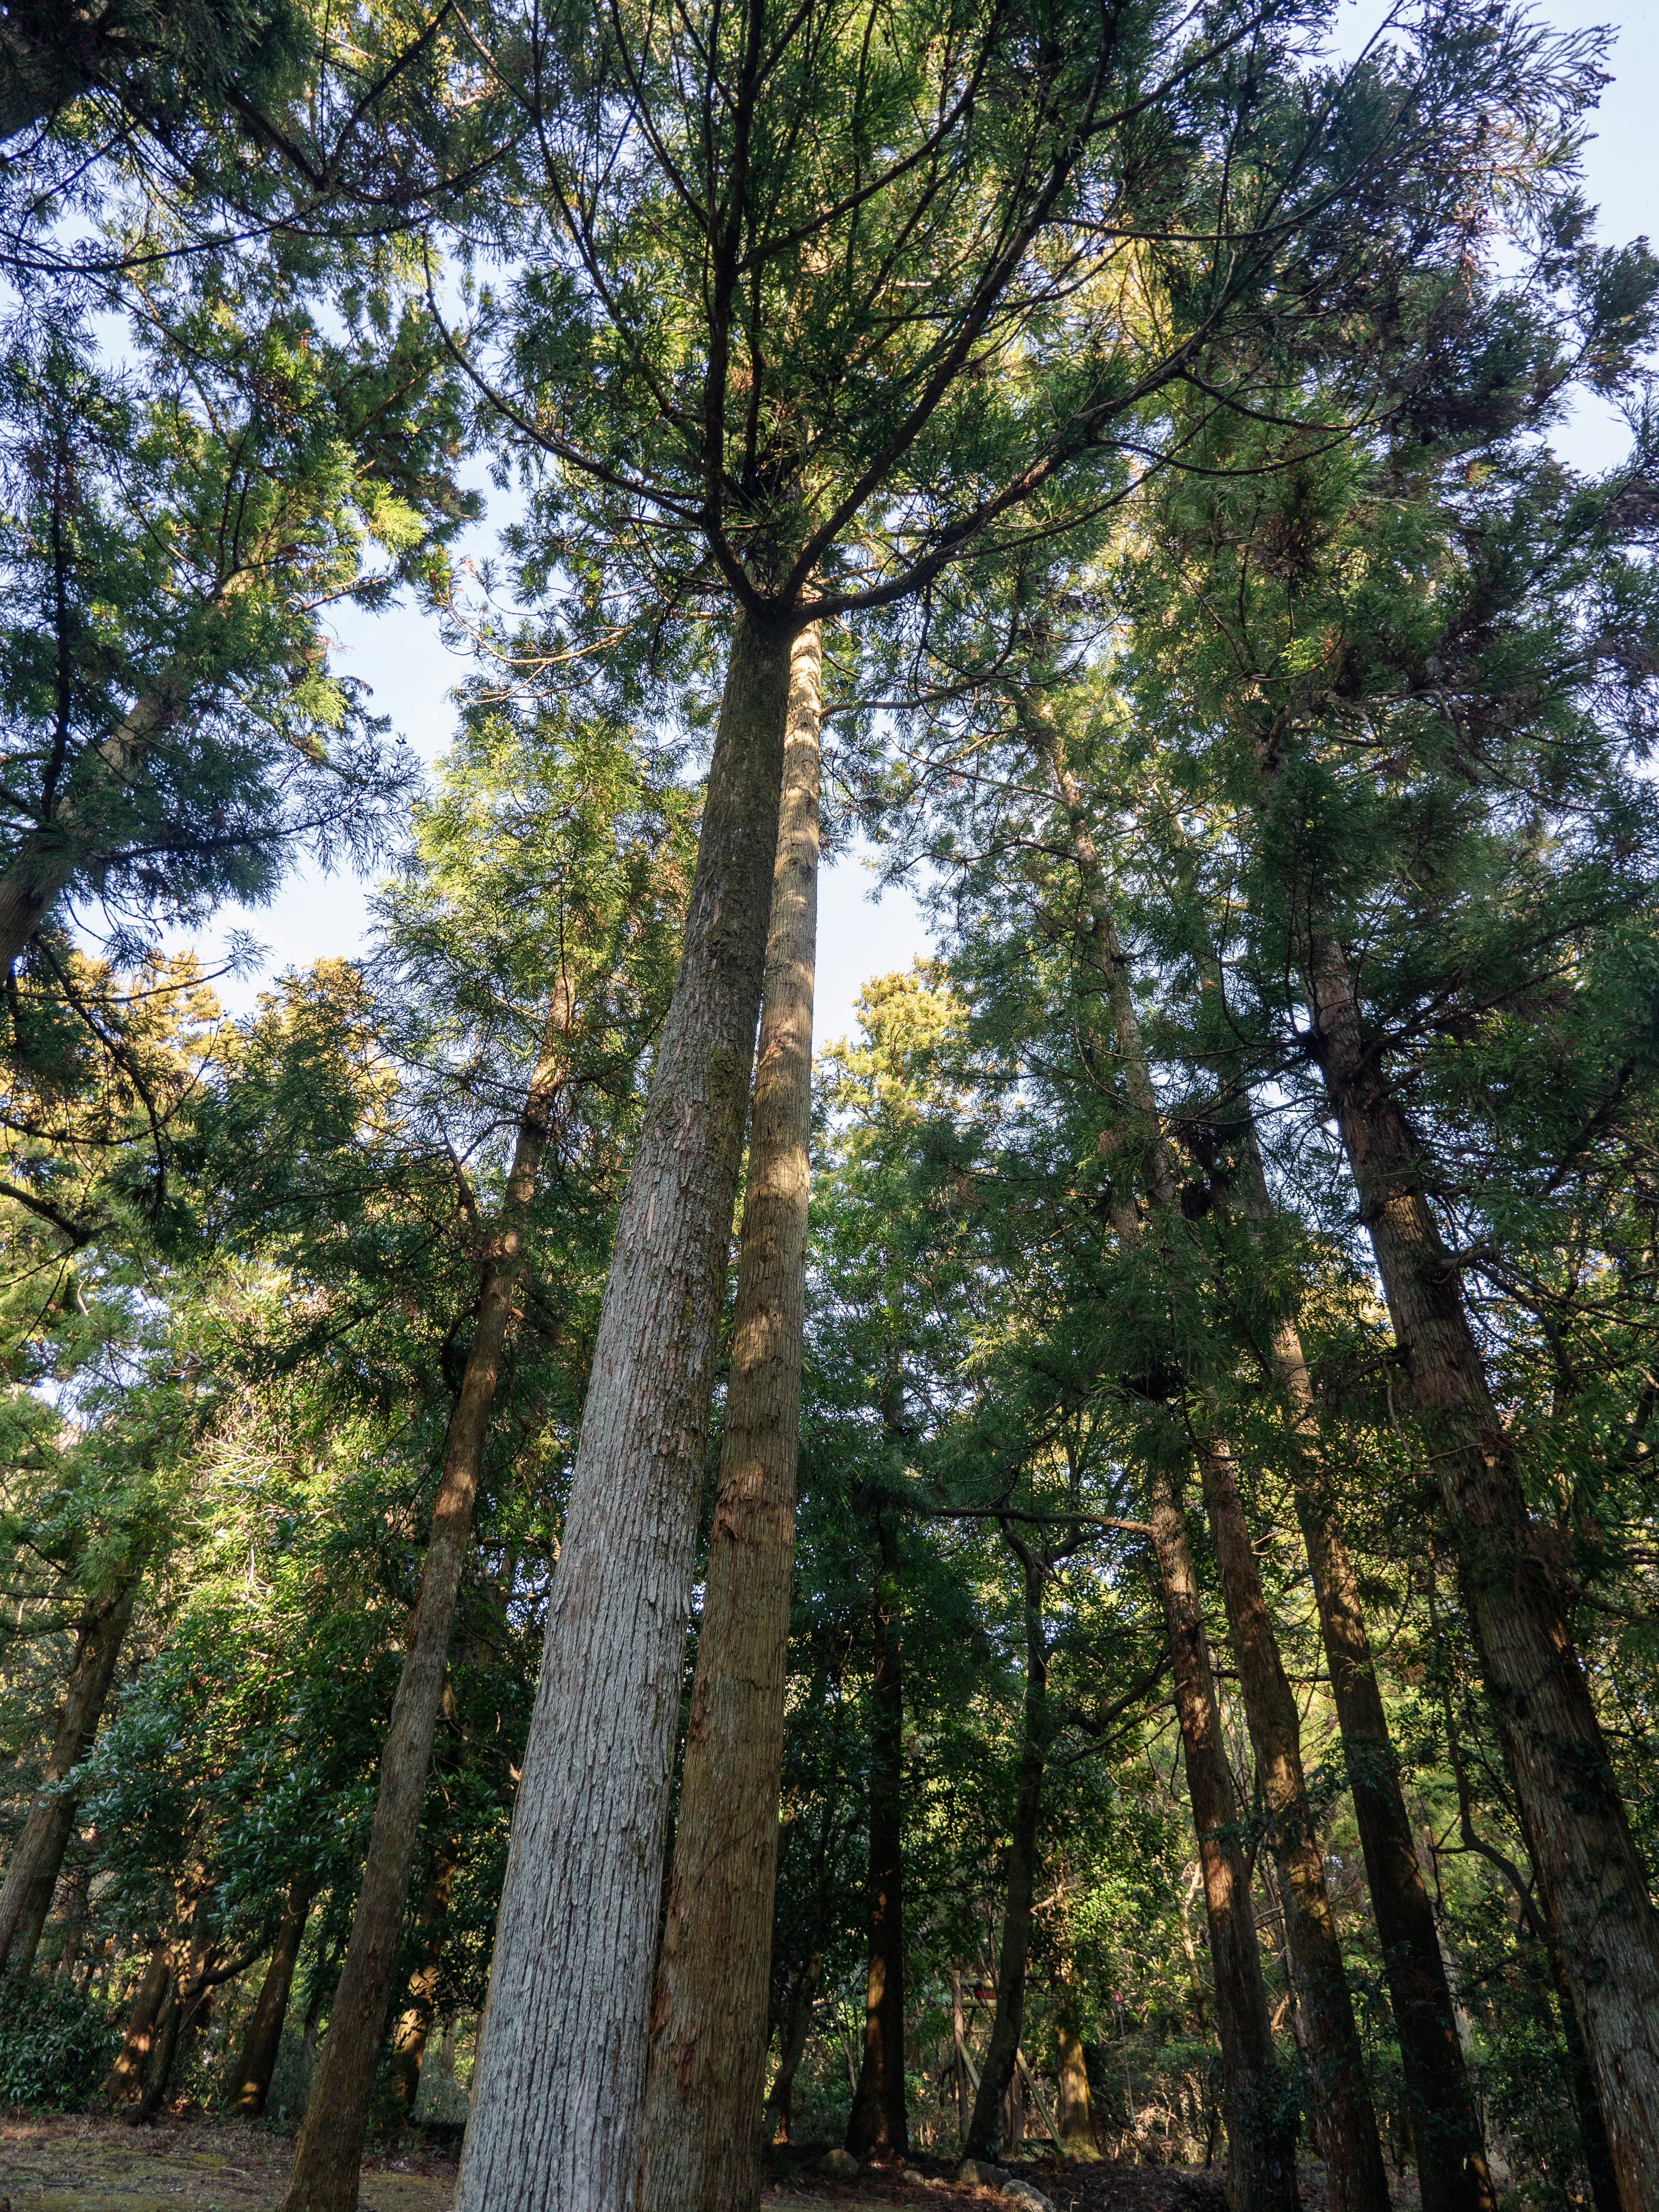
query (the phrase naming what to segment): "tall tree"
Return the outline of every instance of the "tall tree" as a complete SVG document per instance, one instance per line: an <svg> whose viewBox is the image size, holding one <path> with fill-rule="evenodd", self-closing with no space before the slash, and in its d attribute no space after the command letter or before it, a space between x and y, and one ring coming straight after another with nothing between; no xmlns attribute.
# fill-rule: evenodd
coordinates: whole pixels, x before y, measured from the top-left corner
<svg viewBox="0 0 1659 2212"><path fill-rule="evenodd" d="M757 2126L767 2039L805 1324L819 811L822 628L813 624L795 640L782 798L748 1152L737 1296L716 1492L651 2033L644 2124L642 2204L653 2212L739 2212L758 2202L761 2178Z"/></svg>
<svg viewBox="0 0 1659 2212"><path fill-rule="evenodd" d="M1418 64L1330 88L1316 127L1290 131L1266 88L1286 56L1290 16L1249 6L1223 11L1194 45L1152 9L1085 16L1057 4L1038 25L970 8L949 24L837 6L651 21L538 15L514 78L540 167L510 246L525 272L498 375L471 372L526 453L546 456L550 488L525 536L527 575L589 578L571 609L579 629L736 606L682 970L619 1234L561 1557L550 1645L527 1757L460 2189L466 2212L539 2200L560 2187L610 2203L632 2189L677 1680L691 1568L697 1483L763 969L793 636L808 622L891 607L1031 526L1058 530L1127 495L1152 397L1182 372L1194 335L1245 311L1287 238L1306 243L1306 298L1348 283L1375 230L1372 190L1408 173L1445 220L1453 203L1430 179L1484 64L1466 40L1426 41ZM1164 319L1126 311L1120 240L1164 238L1191 271Z"/></svg>

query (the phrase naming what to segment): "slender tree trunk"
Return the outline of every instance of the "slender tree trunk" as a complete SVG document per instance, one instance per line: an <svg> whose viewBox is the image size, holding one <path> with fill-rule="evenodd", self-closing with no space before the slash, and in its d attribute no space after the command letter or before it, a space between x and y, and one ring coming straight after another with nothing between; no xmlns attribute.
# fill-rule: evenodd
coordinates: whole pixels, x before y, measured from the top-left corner
<svg viewBox="0 0 1659 2212"><path fill-rule="evenodd" d="M1431 1903L1416 1850L1351 1559L1331 1498L1332 1486L1299 1331L1288 1319L1273 1330L1272 1360L1287 1404L1297 1512L1307 1549L1367 1875L1402 2058L1408 2115L1424 2212L1496 2212L1496 2194L1486 2160L1480 2114L1467 2067ZM1273 1212L1253 1131L1247 1132L1243 1191L1247 1214L1257 1223L1270 1219Z"/></svg>
<svg viewBox="0 0 1659 2212"><path fill-rule="evenodd" d="M954 2073L957 2110L959 2151L965 2153L971 2114L971 2104L966 2051L965 2019L963 2002L961 1968L954 1964L951 1969Z"/></svg>
<svg viewBox="0 0 1659 2212"><path fill-rule="evenodd" d="M245 2034L234 2091L228 2101L230 2109L252 2118L263 2115L276 2062L295 1972L314 1893L314 1878L308 1874L296 1875L290 1883L267 1970Z"/></svg>
<svg viewBox="0 0 1659 2212"><path fill-rule="evenodd" d="M136 1601L138 1577L131 1574L92 1606L78 1628L76 1650L46 1771L14 1848L0 1899L0 1963L18 1974L28 1972L48 1916L73 1826L78 1794L71 1777L91 1750Z"/></svg>
<svg viewBox="0 0 1659 2212"><path fill-rule="evenodd" d="M902 1889L902 1680L896 1541L879 1506L876 1516L883 1559L871 1610L875 1649L872 1679L867 1901L869 1938L866 2021L860 2073L848 2122L847 2148L860 2160L878 2152L903 2154L908 2148L904 2070L904 1918Z"/></svg>
<svg viewBox="0 0 1659 2212"><path fill-rule="evenodd" d="M136 1992L123 2045L102 2086L102 2095L113 2106L131 2101L139 2092L154 2037L156 2022L172 1986L173 1971L170 1943L164 1936L156 1945Z"/></svg>
<svg viewBox="0 0 1659 2212"><path fill-rule="evenodd" d="M1539 1882L1560 1925L1564 1967L1593 2069L1626 2212L1659 2212L1659 1926L1571 1628L1558 1565L1528 1510L1511 1441L1494 1406L1455 1266L1442 1243L1428 1204L1416 1141L1387 1082L1378 1048L1365 1035L1352 980L1335 945L1316 935L1308 956L1316 1055L1334 1109L1407 1370L1413 1407L1426 1431L1484 1675L1535 1853Z"/></svg>
<svg viewBox="0 0 1659 2212"><path fill-rule="evenodd" d="M1027 1670L1021 1758L1008 1853L1005 1911L998 1964L996 2002L990 2037L969 2125L964 2155L993 2160L1000 2148L1005 2102L1015 2081L1024 2018L1043 1779L1050 1735L1047 1692L1048 1650L1042 1620L1044 1569L1034 1553L1005 1528L1004 1538L1020 1561L1023 1575Z"/></svg>
<svg viewBox="0 0 1659 2212"><path fill-rule="evenodd" d="M1200 1862L1214 1983L1217 2027L1223 2058L1222 2105L1228 2135L1228 2185L1232 2212L1294 2212L1298 2202L1295 2170L1294 2097L1276 2062L1233 1781L1215 1695L1213 1674L1183 1508L1167 1474L1157 1471L1152 1483L1151 1521L1171 1650L1174 1692Z"/></svg>
<svg viewBox="0 0 1659 2212"><path fill-rule="evenodd" d="M1297 2124L1292 2093L1276 2061L1231 1765L1218 1708L1184 1508L1165 1468L1150 1469L1151 1526L1170 1644L1174 1692L1200 1855L1223 2066L1222 2107L1228 2136L1228 2191L1234 2212L1293 2212L1299 2200L1295 2170ZM1174 1194L1109 889L1079 789L1054 735L1047 732L1036 749L1047 758L1069 826L1073 853L1088 903L1121 1072L1137 1123L1113 1212L1120 1241L1132 1248L1143 1233L1127 1178L1137 1170L1156 1211L1166 1212Z"/></svg>
<svg viewBox="0 0 1659 2212"><path fill-rule="evenodd" d="M563 1067L562 1039L570 1009L562 987L552 1006L520 1124L504 1196L486 1261L473 1336L447 1437L421 1582L380 1766L379 1792L363 1881L320 2062L312 2085L282 2212L354 2212L374 2075L388 2005L442 1689L447 1650L471 1538L474 1505L523 1252L523 1237Z"/></svg>
<svg viewBox="0 0 1659 2212"><path fill-rule="evenodd" d="M445 1844L432 1867L417 1917L417 1961L411 1973L404 2005L393 2027L388 2069L392 2097L404 2113L412 2112L417 2099L424 2054L435 2012L435 2000L449 1894L459 1854L459 1838Z"/></svg>
<svg viewBox="0 0 1659 2212"><path fill-rule="evenodd" d="M1324 1876L1323 1857L1307 1796L1295 1697L1284 1670L1229 1448L1213 1433L1199 1444L1204 1492L1267 1827L1285 1918L1287 1944L1316 2091L1315 2124L1334 2212L1389 2212L1387 2176L1339 1940Z"/></svg>
<svg viewBox="0 0 1659 2212"><path fill-rule="evenodd" d="M624 2211L638 2184L639 2136L665 1827L715 1351L765 963L790 684L790 635L745 617L733 641L710 774L679 975L658 1050L640 1146L618 1224L547 1621L544 1656L520 1784L458 2199L458 2212Z"/></svg>
<svg viewBox="0 0 1659 2212"><path fill-rule="evenodd" d="M775 2131L773 2140L784 2144L791 2141L793 2087L805 2049L822 1972L822 1955L815 1951L793 1984L782 2030L779 2067L767 2098L766 2115Z"/></svg>
<svg viewBox="0 0 1659 2212"><path fill-rule="evenodd" d="M1315 2124L1334 2212L1389 2212L1386 2169L1302 1765L1298 1715L1279 1655L1227 1442L1211 1425L1198 1440L1204 1496L1257 1770L1269 1814L1268 1837L1285 1904L1287 1944L1316 2088ZM1047 748L1092 917L1122 1080L1136 1119L1135 1147L1154 1226L1172 1267L1192 1249L1179 1214L1176 1188L1107 878L1094 846L1083 797L1055 738ZM1212 1396L1208 1374L1194 1371L1188 1354L1189 1376L1205 1397Z"/></svg>
<svg viewBox="0 0 1659 2212"><path fill-rule="evenodd" d="M750 2212L761 2197L761 2131L793 1549L807 1242L818 839L822 626L814 623L796 638L725 1420L662 1944L651 2013L642 2149L644 2212Z"/></svg>

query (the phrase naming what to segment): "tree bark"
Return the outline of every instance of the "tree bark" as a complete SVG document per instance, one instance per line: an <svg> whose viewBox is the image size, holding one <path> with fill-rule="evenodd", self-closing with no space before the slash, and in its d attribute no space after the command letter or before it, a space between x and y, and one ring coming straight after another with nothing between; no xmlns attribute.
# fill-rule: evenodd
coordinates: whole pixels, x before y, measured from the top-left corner
<svg viewBox="0 0 1659 2212"><path fill-rule="evenodd" d="M393 2026L388 2071L392 2096L403 2112L411 2112L417 2100L424 2054L435 2013L435 2001L449 1895L459 1853L459 1838L447 1840L430 1870L416 1921L417 1961L411 1972L404 2005Z"/></svg>
<svg viewBox="0 0 1659 2212"><path fill-rule="evenodd" d="M1512 1443L1492 1400L1455 1265L1441 1240L1426 1199L1418 1145L1384 1075L1380 1047L1365 1035L1352 978L1335 944L1315 933L1307 951L1315 1050L1336 1115L1407 1372L1412 1406L1427 1433L1467 1607L1548 1907L1560 1924L1564 1968L1592 2066L1626 2212L1659 2212L1659 1928L1584 1673L1573 1644L1559 1566L1528 1508Z"/></svg>
<svg viewBox="0 0 1659 2212"><path fill-rule="evenodd" d="M1226 1440L1206 1421L1196 1437L1204 1495L1251 1741L1269 1819L1267 1836L1284 1899L1288 1950L1315 2081L1315 2130L1326 2166L1333 2212L1388 2212L1389 2192L1381 2144L1303 1771L1298 1716L1283 1667ZM1054 779L1068 820L1074 856L1090 905L1124 1086L1136 1121L1134 1149L1152 1223L1172 1267L1188 1251L1153 1085L1141 1037L1109 883L1095 848L1082 795L1056 737L1047 744ZM1189 1352L1184 1359L1201 1400L1213 1398L1210 1376Z"/></svg>
<svg viewBox="0 0 1659 2212"><path fill-rule="evenodd" d="M811 624L794 640L784 770L724 1426L661 1951L652 2006L643 2129L641 2204L645 2212L750 2212L761 2197L761 2134L793 1552L807 1244L818 840L822 625Z"/></svg>
<svg viewBox="0 0 1659 2212"><path fill-rule="evenodd" d="M308 1873L296 1875L290 1883L269 1965L246 2032L229 2108L252 2118L263 2115L277 2058L294 1976L314 1893L314 1878Z"/></svg>
<svg viewBox="0 0 1659 2212"><path fill-rule="evenodd" d="M1023 1577L1026 1660L1024 1725L1015 1808L1008 1850L1005 1911L998 1963L996 2002L989 2040L968 2130L964 2156L993 2160L1000 2146L1005 2109L1016 2077L1024 2020L1042 1786L1050 1737L1047 1693L1048 1649L1042 1619L1044 1569L1034 1553L1004 1527L1004 1538L1020 1562Z"/></svg>
<svg viewBox="0 0 1659 2212"><path fill-rule="evenodd" d="M1334 2212L1389 2212L1387 2176L1337 1931L1324 1877L1323 1857L1307 1796L1295 1697L1284 1670L1229 1447L1213 1432L1199 1442L1203 1487L1255 1765L1285 1920L1287 1945L1316 2092L1314 2120Z"/></svg>
<svg viewBox="0 0 1659 2212"><path fill-rule="evenodd" d="M659 1047L637 1157L621 1211L547 1621L544 1655L520 1789L458 2199L458 2212L543 2212L549 2204L623 2212L638 2185L639 2134L671 1769L678 1715L707 1425L768 937L792 661L789 632L744 617L733 642L708 784L679 976Z"/></svg>
<svg viewBox="0 0 1659 2212"><path fill-rule="evenodd" d="M156 2022L172 1985L173 1970L169 1942L164 1936L156 1945L137 1990L123 2045L102 2086L102 2095L113 2106L131 2101L139 2091L150 2050Z"/></svg>
<svg viewBox="0 0 1659 2212"><path fill-rule="evenodd" d="M779 2067L767 2097L766 2114L775 2130L773 2139L781 2143L790 2142L793 2115L793 2089L805 2051L822 1972L822 1955L815 1951L793 1984L782 2030Z"/></svg>
<svg viewBox="0 0 1659 2212"><path fill-rule="evenodd" d="M283 2212L354 2212L377 2059L386 2021L460 1581L470 1547L474 1505L523 1252L524 1230L549 1135L549 1120L564 1071L563 1032L571 1010L562 986L551 1007L520 1123L507 1182L487 1256L473 1336L447 1437L421 1582L380 1767L379 1792L362 1889L322 2053L307 2100Z"/></svg>
<svg viewBox="0 0 1659 2212"><path fill-rule="evenodd" d="M1222 2102L1228 2135L1228 2189L1233 2212L1297 2212L1294 2094L1279 2071L1274 2050L1231 1765L1228 1759L1183 1508L1166 1473L1153 1474L1150 1517L1171 1651L1174 1696L1200 1855L1223 2066Z"/></svg>
<svg viewBox="0 0 1659 2212"><path fill-rule="evenodd" d="M865 2028L860 2072L848 2122L846 2148L861 2160L878 2152L902 2154L908 2149L904 2070L904 1918L902 1889L902 1675L896 1541L878 1505L876 1516L882 1561L871 1608L875 1654L872 1676L868 1873L867 1876L868 1950Z"/></svg>
<svg viewBox="0 0 1659 2212"><path fill-rule="evenodd" d="M1100 2156L1092 2111L1091 2095L1078 2014L1079 1993L1068 1972L1056 1987L1054 2017L1057 2056L1058 2128L1066 2154L1089 2161Z"/></svg>
<svg viewBox="0 0 1659 2212"><path fill-rule="evenodd" d="M1301 1337L1293 1321L1285 1320L1273 1332L1272 1364L1286 1401L1296 1509L1307 1549L1366 1873L1400 2046L1423 2212L1496 2212L1497 2197L1487 2162L1480 2113L1466 2064L1431 1901L1423 1880L1350 1555L1331 1498L1332 1486ZM1257 1223L1270 1219L1273 1212L1253 1129L1249 1129L1242 1169L1246 1215Z"/></svg>
<svg viewBox="0 0 1659 2212"><path fill-rule="evenodd" d="M131 1573L90 1607L77 1630L76 1646L47 1765L14 1849L0 1898L0 1964L21 1975L31 1967L48 1916L73 1826L78 1794L72 1778L92 1748L135 1603L138 1577Z"/></svg>

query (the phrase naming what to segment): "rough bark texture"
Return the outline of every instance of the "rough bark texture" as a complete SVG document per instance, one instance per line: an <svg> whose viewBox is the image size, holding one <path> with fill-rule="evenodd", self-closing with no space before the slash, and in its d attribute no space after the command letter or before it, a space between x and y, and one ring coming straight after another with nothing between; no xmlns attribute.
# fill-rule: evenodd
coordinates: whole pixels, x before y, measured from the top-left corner
<svg viewBox="0 0 1659 2212"><path fill-rule="evenodd" d="M993 2160L1001 2146L1008 2095L1015 2082L1024 2020L1043 1779L1050 1735L1048 1710L1048 1648L1042 1620L1043 1570L1033 1553L1005 1528L1003 1535L1020 1560L1023 1573L1026 1656L1024 1726L1015 1804L1007 1856L1004 1917L998 1963L996 2002L989 2039L963 2148L966 2156Z"/></svg>
<svg viewBox="0 0 1659 2212"><path fill-rule="evenodd" d="M1295 2099L1276 2062L1234 1785L1222 1725L1183 1508L1168 1476L1158 1473L1152 1480L1151 1520L1171 1652L1174 1697L1200 1861L1223 2066L1222 2102L1228 2135L1228 2191L1234 2212L1294 2212L1299 2199L1295 2179Z"/></svg>
<svg viewBox="0 0 1659 2212"><path fill-rule="evenodd" d="M295 1972L314 1893L312 1876L297 1875L289 1887L269 1964L245 2034L229 2108L252 2118L263 2115L279 2051Z"/></svg>
<svg viewBox="0 0 1659 2212"><path fill-rule="evenodd" d="M130 1576L94 1604L77 1630L76 1650L47 1765L13 1850L0 1898L0 1964L17 1973L28 1972L48 1916L73 1826L77 1796L72 1777L92 1747L137 1596L137 1577Z"/></svg>
<svg viewBox="0 0 1659 2212"><path fill-rule="evenodd" d="M621 2212L635 2191L671 1766L679 1707L704 1448L769 921L791 665L789 636L745 619L734 639L710 774L679 977L660 1041L635 1163L620 1215L547 1622L545 1650L518 1800L458 2200L459 2212Z"/></svg>
<svg viewBox="0 0 1659 2212"><path fill-rule="evenodd" d="M902 1680L896 1549L889 1522L878 1507L877 1519L883 1561L871 1607L874 1654L871 1694L872 1723L867 1899L869 1942L865 2031L860 2073L848 2123L846 2148L861 2160L880 2153L902 2154L908 2148L904 2075L904 1917L902 1888Z"/></svg>
<svg viewBox="0 0 1659 2212"><path fill-rule="evenodd" d="M1389 2212L1387 2176L1316 1830L1306 1792L1296 1700L1283 1667L1230 1451L1213 1434L1200 1442L1203 1489L1267 1826L1284 1911L1291 1966L1296 1980L1305 2052L1315 2086L1314 2123L1334 2212Z"/></svg>
<svg viewBox="0 0 1659 2212"><path fill-rule="evenodd" d="M1494 1407L1456 1269L1440 1238L1425 1197L1416 1144L1364 1028L1353 982L1336 946L1316 936L1308 960L1316 1054L1335 1112L1407 1370L1413 1407L1427 1432L1463 1595L1549 1911L1559 1919L1564 1968L1595 2079L1626 2212L1659 2212L1659 1927L1570 1626L1558 1567L1528 1510L1511 1442Z"/></svg>
<svg viewBox="0 0 1659 2212"><path fill-rule="evenodd" d="M313 2081L282 2212L354 2212L375 2068L386 2016L461 1576L469 1550L476 1494L523 1252L524 1227L548 1138L548 1121L563 1068L562 1039L568 1009L562 994L555 1000L520 1121L507 1186L488 1255L471 1344L448 1435L422 1577L380 1772L379 1792L362 1889L319 2063Z"/></svg>
<svg viewBox="0 0 1659 2212"><path fill-rule="evenodd" d="M123 2045L102 2086L102 2094L112 2106L126 2103L137 2095L144 2074L157 2021L172 1985L173 1972L169 1946L165 1939L156 1945L137 1990Z"/></svg>
<svg viewBox="0 0 1659 2212"><path fill-rule="evenodd" d="M645 2212L747 2212L760 2201L763 2103L794 1529L807 1243L818 842L822 629L814 623L796 638L723 1435L662 1944L651 2012L640 2200Z"/></svg>

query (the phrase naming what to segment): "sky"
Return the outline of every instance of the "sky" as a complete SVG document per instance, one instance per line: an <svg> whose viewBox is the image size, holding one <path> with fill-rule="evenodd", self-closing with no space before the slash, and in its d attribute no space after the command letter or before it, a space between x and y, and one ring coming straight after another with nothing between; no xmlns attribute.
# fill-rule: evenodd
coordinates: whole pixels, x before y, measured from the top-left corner
<svg viewBox="0 0 1659 2212"><path fill-rule="evenodd" d="M1537 9L1540 19L1564 31L1620 23L1610 64L1614 74L1595 117L1583 163L1586 196L1600 210L1599 234L1605 241L1659 235L1659 153L1653 107L1659 81L1659 0L1627 6L1623 21L1595 0L1553 0ZM900 886L876 895L870 855L855 848L823 870L821 883L815 1046L819 1048L854 1030L857 994L868 978L901 969L932 948L917 900ZM351 612L337 624L337 667L369 686L374 711L386 715L429 768L441 758L454 726L453 689L467 674L469 662L446 651L434 622L407 605L374 617ZM271 977L326 956L351 956L364 941L368 884L348 872L322 872L307 865L295 872L273 902L257 909L226 908L211 927L169 941L194 943L213 965L232 929L250 932L266 950L263 967L242 978L224 978L220 994L234 1011L247 1009ZM1586 398L1556 445L1577 466L1597 469L1614 465L1627 446L1624 427L1611 407ZM1357 52L1385 9L1376 0L1344 0L1334 36L1339 52ZM488 551L501 519L485 516L474 550Z"/></svg>

